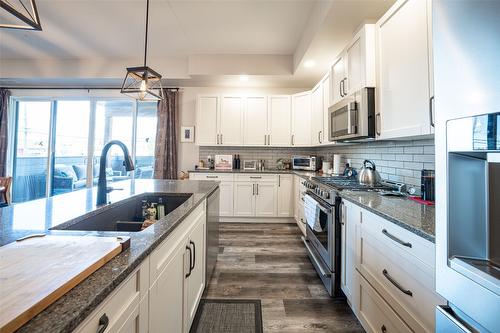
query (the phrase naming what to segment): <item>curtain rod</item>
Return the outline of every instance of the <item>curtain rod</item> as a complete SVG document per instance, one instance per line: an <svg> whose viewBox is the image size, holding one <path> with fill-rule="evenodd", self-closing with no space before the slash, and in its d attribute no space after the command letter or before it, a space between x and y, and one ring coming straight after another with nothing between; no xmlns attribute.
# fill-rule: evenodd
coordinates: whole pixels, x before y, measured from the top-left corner
<svg viewBox="0 0 500 333"><path fill-rule="evenodd" d="M27 87L23 86L19 87L14 87L0 86L0 88L5 89L14 90L18 89L19 90L120 90L120 87ZM182 89L183 88L177 87L165 87L162 89L175 90L177 91Z"/></svg>

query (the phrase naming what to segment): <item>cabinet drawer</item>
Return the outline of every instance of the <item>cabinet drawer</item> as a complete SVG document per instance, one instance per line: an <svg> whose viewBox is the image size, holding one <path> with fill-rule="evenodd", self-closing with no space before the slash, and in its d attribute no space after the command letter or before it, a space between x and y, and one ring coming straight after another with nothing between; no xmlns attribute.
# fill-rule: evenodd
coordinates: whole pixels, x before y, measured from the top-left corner
<svg viewBox="0 0 500 333"><path fill-rule="evenodd" d="M185 238L190 229L205 213L205 203L200 203L200 205L191 212L180 225L178 225L175 229L150 255L150 286L154 283L169 261L171 257L175 254L175 251L179 243L185 241Z"/></svg>
<svg viewBox="0 0 500 333"><path fill-rule="evenodd" d="M140 301L141 271L139 268L133 273L123 282L117 288L111 295L107 297L101 305L81 324L75 329L75 332L80 333L94 333L98 331L100 319L107 317L109 321L107 327L106 332L116 331L126 320L138 310Z"/></svg>
<svg viewBox="0 0 500 333"><path fill-rule="evenodd" d="M236 174L235 177L235 181L246 182L276 182L277 184L278 178L279 177L275 174Z"/></svg>
<svg viewBox="0 0 500 333"><path fill-rule="evenodd" d="M359 296L359 305L358 318L367 332L382 332L387 333L398 332L412 332L412 331L391 308L364 278L357 271L358 277L357 293Z"/></svg>
<svg viewBox="0 0 500 333"><path fill-rule="evenodd" d="M433 269L415 257L401 250L394 244L388 242L381 236L372 232L363 225L358 240L358 268L360 272L366 279L391 306L406 323L410 327L415 331L434 331L434 312L435 306L442 303L441 298L434 292L435 281Z"/></svg>
<svg viewBox="0 0 500 333"><path fill-rule="evenodd" d="M215 173L190 173L189 177L193 180L206 180L225 181L233 181L233 174L229 173L217 173L213 172Z"/></svg>
<svg viewBox="0 0 500 333"><path fill-rule="evenodd" d="M383 218L365 210L362 210L362 220L363 228L370 231L381 239L381 243L394 245L397 249L407 253L417 258L430 267L435 268L435 246L434 244L391 222L384 219Z"/></svg>

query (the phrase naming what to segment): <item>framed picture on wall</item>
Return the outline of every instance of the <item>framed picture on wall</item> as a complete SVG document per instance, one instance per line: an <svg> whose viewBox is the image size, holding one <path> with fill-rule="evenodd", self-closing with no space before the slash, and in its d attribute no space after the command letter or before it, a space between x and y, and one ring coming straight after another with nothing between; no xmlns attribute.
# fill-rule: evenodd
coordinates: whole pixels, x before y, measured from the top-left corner
<svg viewBox="0 0 500 333"><path fill-rule="evenodd" d="M185 142L190 143L194 142L194 127L186 127L182 126L181 129L181 142Z"/></svg>

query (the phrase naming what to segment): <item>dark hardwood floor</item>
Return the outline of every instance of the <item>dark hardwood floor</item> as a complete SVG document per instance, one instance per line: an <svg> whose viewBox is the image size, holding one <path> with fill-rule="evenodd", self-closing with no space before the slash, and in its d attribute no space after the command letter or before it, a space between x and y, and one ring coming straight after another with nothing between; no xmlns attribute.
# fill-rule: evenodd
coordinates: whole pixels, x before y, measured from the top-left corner
<svg viewBox="0 0 500 333"><path fill-rule="evenodd" d="M364 332L345 300L334 300L330 298L310 262L300 238L301 232L295 224L228 223L221 223L220 244L219 256L214 274L206 289L204 298L221 299L227 298L246 299L261 299L264 332Z"/></svg>

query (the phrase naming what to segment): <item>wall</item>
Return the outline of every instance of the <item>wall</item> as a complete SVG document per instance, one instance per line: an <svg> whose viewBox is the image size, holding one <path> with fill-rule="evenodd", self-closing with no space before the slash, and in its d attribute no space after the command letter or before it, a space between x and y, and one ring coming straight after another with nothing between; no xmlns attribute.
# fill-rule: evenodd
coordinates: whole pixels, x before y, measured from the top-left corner
<svg viewBox="0 0 500 333"><path fill-rule="evenodd" d="M435 169L434 139L425 139L421 140L395 141L386 141L365 143L341 146L318 148L317 153L331 161L334 154L340 154L344 157L341 160L341 165L345 165L347 159L351 159L351 166L357 169L361 167L364 160L368 159L374 162L382 178L417 186L420 186L420 173L422 169Z"/></svg>
<svg viewBox="0 0 500 333"><path fill-rule="evenodd" d="M257 88L234 88L212 87L207 88L203 87L185 87L180 90L179 101L179 126L195 126L196 108L196 101L197 95L204 94L255 94L259 95L282 94L291 94L309 90L306 88L267 88L263 89ZM186 171L194 169L194 166L198 164L200 155L198 146L193 143L183 143L179 142L178 147L178 167L179 171ZM203 154L204 158L206 159L206 154ZM217 147L218 150L223 148ZM195 129L195 137L196 135L196 127Z"/></svg>
<svg viewBox="0 0 500 333"><path fill-rule="evenodd" d="M240 154L240 159L265 159L266 169L273 169L276 165L276 159L281 158L289 159L293 155L319 155L331 162L334 154L342 154L341 165L345 165L348 158L354 168L359 169L366 158L374 162L382 178L405 183L416 186L420 186L420 175L421 169L435 169L434 139L427 139L400 141L382 141L314 148L259 148L237 147L200 147L198 158L206 161L207 155L224 154Z"/></svg>

